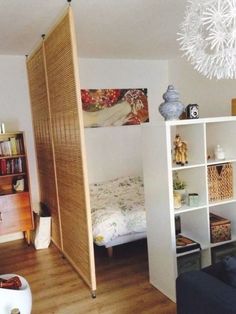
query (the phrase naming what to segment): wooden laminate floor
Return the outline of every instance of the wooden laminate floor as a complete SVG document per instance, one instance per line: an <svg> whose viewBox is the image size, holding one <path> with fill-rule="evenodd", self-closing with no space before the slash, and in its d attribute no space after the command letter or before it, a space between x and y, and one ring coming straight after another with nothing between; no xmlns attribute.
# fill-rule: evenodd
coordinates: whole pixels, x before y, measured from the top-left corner
<svg viewBox="0 0 236 314"><path fill-rule="evenodd" d="M137 241L136 244L128 244L114 248L114 258L108 259L104 248L95 248L97 283L97 298L92 300L88 288L68 263L52 244L49 249L37 251L31 246L29 248L22 239L17 241L0 244L0 274L9 273L15 273L24 276L30 284L33 296L33 309L32 314L85 314L89 313L94 314L129 314L133 313L137 314L141 313L172 314L176 313L176 305L148 283L148 275L146 245L145 241Z"/></svg>

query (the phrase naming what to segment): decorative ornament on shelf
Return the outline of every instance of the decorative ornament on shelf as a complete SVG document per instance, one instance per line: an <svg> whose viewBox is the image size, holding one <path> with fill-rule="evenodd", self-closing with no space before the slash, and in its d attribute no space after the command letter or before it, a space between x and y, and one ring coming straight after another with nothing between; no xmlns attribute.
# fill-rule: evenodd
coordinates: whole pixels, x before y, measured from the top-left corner
<svg viewBox="0 0 236 314"><path fill-rule="evenodd" d="M176 190L184 190L186 186L186 182L180 179L177 171L174 171L173 180L173 189Z"/></svg>
<svg viewBox="0 0 236 314"><path fill-rule="evenodd" d="M23 192L24 190L24 178L20 178L18 179L17 179L15 184L13 184L13 187L16 192Z"/></svg>
<svg viewBox="0 0 236 314"><path fill-rule="evenodd" d="M182 198L181 194L177 191L175 191L173 192L174 208L177 209L178 209L182 207Z"/></svg>
<svg viewBox="0 0 236 314"><path fill-rule="evenodd" d="M223 160L225 159L225 155L223 150L221 146L218 144L217 145L215 148L214 152L214 156L216 160Z"/></svg>
<svg viewBox="0 0 236 314"><path fill-rule="evenodd" d="M177 165L179 165L183 166L188 163L187 148L187 142L183 141L178 133L175 137L174 144L174 161L175 161Z"/></svg>
<svg viewBox="0 0 236 314"><path fill-rule="evenodd" d="M188 205L191 207L199 206L199 197L198 193L189 193L188 196Z"/></svg>
<svg viewBox="0 0 236 314"><path fill-rule="evenodd" d="M191 62L195 69L208 78L225 79L236 79L236 0L188 0L185 16L184 20L180 27L180 33L177 34L181 49L186 57Z"/></svg>
<svg viewBox="0 0 236 314"><path fill-rule="evenodd" d="M189 104L186 108L186 115L187 119L198 119L199 117L199 112L198 105L196 104Z"/></svg>
<svg viewBox="0 0 236 314"><path fill-rule="evenodd" d="M181 180L180 179L176 170L173 175L173 190L174 204L174 208L180 208L184 203L185 205L187 194L185 187L186 187L186 182Z"/></svg>
<svg viewBox="0 0 236 314"><path fill-rule="evenodd" d="M179 119L180 115L184 112L185 108L183 104L179 101L179 94L175 89L173 85L169 85L166 92L163 95L164 103L162 103L159 107L159 111L164 118L166 119L164 120L175 120Z"/></svg>

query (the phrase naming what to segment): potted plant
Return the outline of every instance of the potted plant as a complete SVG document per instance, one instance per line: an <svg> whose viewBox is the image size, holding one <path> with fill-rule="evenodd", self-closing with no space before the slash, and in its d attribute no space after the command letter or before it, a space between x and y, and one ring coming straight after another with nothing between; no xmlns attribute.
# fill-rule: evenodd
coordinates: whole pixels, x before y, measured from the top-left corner
<svg viewBox="0 0 236 314"><path fill-rule="evenodd" d="M177 171L175 171L173 175L173 182L174 200L174 206L175 208L179 208L185 203L187 194L185 189L187 185L186 182L180 179Z"/></svg>

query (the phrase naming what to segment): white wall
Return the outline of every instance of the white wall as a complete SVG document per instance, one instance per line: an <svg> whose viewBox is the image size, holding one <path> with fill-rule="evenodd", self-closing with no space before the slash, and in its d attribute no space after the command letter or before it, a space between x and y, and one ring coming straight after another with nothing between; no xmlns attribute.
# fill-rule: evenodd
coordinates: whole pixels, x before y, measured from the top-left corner
<svg viewBox="0 0 236 314"><path fill-rule="evenodd" d="M82 59L79 60L79 68L81 88L148 88L149 117L152 122L162 119L158 111L159 104L163 102L162 95L166 90L168 84L173 84L180 93L180 99L186 106L190 103L198 103L200 110L200 117L223 116L231 114L231 99L236 97L236 84L235 80L210 80L204 77L194 70L191 64L182 58L166 61L125 60L109 59ZM85 129L89 178L89 182L95 182L104 181L119 176L140 174L142 170L142 166L140 140L140 127L134 126L112 127Z"/></svg>
<svg viewBox="0 0 236 314"><path fill-rule="evenodd" d="M162 119L158 111L159 104L162 102L162 95L166 90L168 82L168 61L162 61L124 60L84 59L79 59L79 69L81 88L87 89L108 88L148 88L148 93L149 115L150 121L155 121ZM142 151L140 135L140 126L123 126L119 127L110 127L85 129L85 137L87 153L89 183L103 181L116 177L128 175L137 175L142 173Z"/></svg>
<svg viewBox="0 0 236 314"><path fill-rule="evenodd" d="M236 97L236 80L210 80L201 75L195 70L193 69L192 65L183 58L178 58L169 61L169 69L168 73L169 79L169 83L174 85L180 94L180 100L186 105L190 103L198 103L200 112L200 117L205 117L224 116L231 115L231 99Z"/></svg>
<svg viewBox="0 0 236 314"><path fill-rule="evenodd" d="M30 105L29 98L27 78L25 62L25 57L21 56L0 56L0 122L5 122L6 132L19 130L25 132L26 142L26 146L28 154L29 172L30 176L32 204L35 211L38 209L39 196L37 175L35 154L32 124Z"/></svg>

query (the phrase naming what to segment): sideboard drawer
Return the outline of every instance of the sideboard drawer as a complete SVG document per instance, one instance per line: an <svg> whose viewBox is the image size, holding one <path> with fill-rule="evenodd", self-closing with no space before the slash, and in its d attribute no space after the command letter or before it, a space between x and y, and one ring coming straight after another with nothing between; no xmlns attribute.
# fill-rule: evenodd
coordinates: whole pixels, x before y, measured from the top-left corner
<svg viewBox="0 0 236 314"><path fill-rule="evenodd" d="M0 235L21 231L30 230L33 228L31 211L30 204L29 193L24 191L23 193L19 193L8 195L2 196L0 199Z"/></svg>

